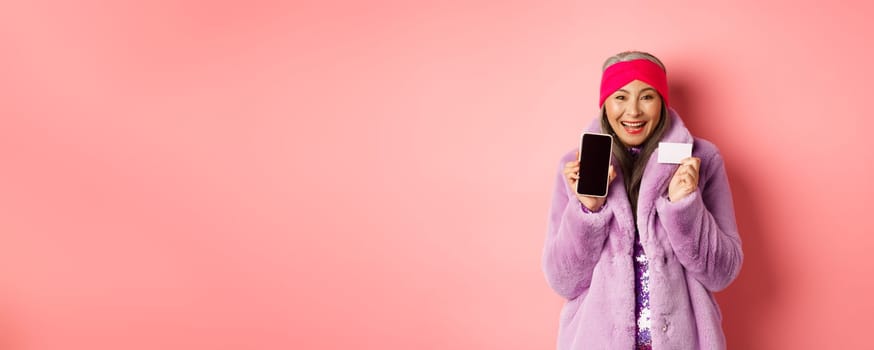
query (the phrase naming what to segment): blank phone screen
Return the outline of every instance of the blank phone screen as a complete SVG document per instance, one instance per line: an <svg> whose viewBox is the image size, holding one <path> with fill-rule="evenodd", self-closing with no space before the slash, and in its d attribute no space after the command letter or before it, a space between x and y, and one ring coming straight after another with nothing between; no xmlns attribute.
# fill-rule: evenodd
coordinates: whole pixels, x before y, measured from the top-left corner
<svg viewBox="0 0 874 350"><path fill-rule="evenodd" d="M586 195L599 196L603 196L607 195L608 176L612 146L612 138L608 135L587 133L582 135L580 154L580 178L577 185L577 193Z"/></svg>

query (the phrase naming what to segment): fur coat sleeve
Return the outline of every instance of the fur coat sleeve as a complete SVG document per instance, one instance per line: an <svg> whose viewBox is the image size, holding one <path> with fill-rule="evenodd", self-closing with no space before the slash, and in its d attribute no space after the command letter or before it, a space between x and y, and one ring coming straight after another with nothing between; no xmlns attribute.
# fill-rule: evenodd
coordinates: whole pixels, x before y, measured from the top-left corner
<svg viewBox="0 0 874 350"><path fill-rule="evenodd" d="M699 177L707 183L698 183L700 189L673 204L665 195L657 200L656 208L678 261L685 267L686 271L710 291L718 291L727 287L739 273L742 262L741 244L736 224L732 197L723 161L717 150L706 159L710 160L703 166Z"/></svg>
<svg viewBox="0 0 874 350"><path fill-rule="evenodd" d="M582 205L568 185L562 171L565 163L571 160L566 157L560 162L554 188L542 265L549 285L561 296L567 299L575 299L591 282L593 268L598 261L607 235L607 225L612 216L606 205L596 212L590 213L583 212Z"/></svg>

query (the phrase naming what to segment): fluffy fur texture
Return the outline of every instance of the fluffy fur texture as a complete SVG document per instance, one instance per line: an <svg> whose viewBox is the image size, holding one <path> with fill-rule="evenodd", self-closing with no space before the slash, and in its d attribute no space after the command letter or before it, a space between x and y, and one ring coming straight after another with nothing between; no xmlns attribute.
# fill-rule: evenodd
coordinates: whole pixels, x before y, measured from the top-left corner
<svg viewBox="0 0 874 350"><path fill-rule="evenodd" d="M726 288L738 275L744 258L737 230L731 192L723 162L717 148L710 142L692 137L675 111L669 110L672 125L660 141L694 143L693 155L702 159L698 190L678 202L672 203L667 198L668 184L678 165L657 163L657 149L649 159L644 172L639 197L637 225L642 245L650 261L650 290L653 349L724 349L726 345L721 325L722 317L712 293ZM558 349L632 349L635 341L635 277L632 259L635 224L620 173L611 184L606 204L597 212L585 214L561 172L565 163L575 159L575 148L561 158L553 196L542 260L543 269L549 286L567 300L560 314ZM587 129L593 132L601 132L597 118Z"/></svg>

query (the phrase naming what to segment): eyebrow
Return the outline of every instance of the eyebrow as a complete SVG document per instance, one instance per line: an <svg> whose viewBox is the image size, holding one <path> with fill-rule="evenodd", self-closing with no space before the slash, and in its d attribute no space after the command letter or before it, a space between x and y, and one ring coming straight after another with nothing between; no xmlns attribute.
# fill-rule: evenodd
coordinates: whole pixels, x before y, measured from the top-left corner
<svg viewBox="0 0 874 350"><path fill-rule="evenodd" d="M641 93L647 91L656 91L655 89L651 87L648 87L641 90ZM626 93L630 93L626 90L622 89L618 89L617 91Z"/></svg>

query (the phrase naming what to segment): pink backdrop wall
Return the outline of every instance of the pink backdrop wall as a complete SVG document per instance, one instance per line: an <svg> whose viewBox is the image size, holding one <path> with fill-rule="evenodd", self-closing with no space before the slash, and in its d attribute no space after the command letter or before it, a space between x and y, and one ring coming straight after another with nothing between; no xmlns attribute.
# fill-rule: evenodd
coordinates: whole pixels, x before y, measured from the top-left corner
<svg viewBox="0 0 874 350"><path fill-rule="evenodd" d="M872 196L872 59L870 4L734 1L732 5L703 5L695 1L627 2L405 1L291 3L279 1L143 1L139 3L41 0L0 4L0 329L0 349L553 349L562 300L547 287L539 265L553 173L561 153L575 146L578 132L595 115L600 64L607 56L625 49L649 50L668 65L674 104L694 133L718 144L726 160L747 260L738 281L719 295L730 349L844 349L870 346L873 226L865 205Z"/></svg>

